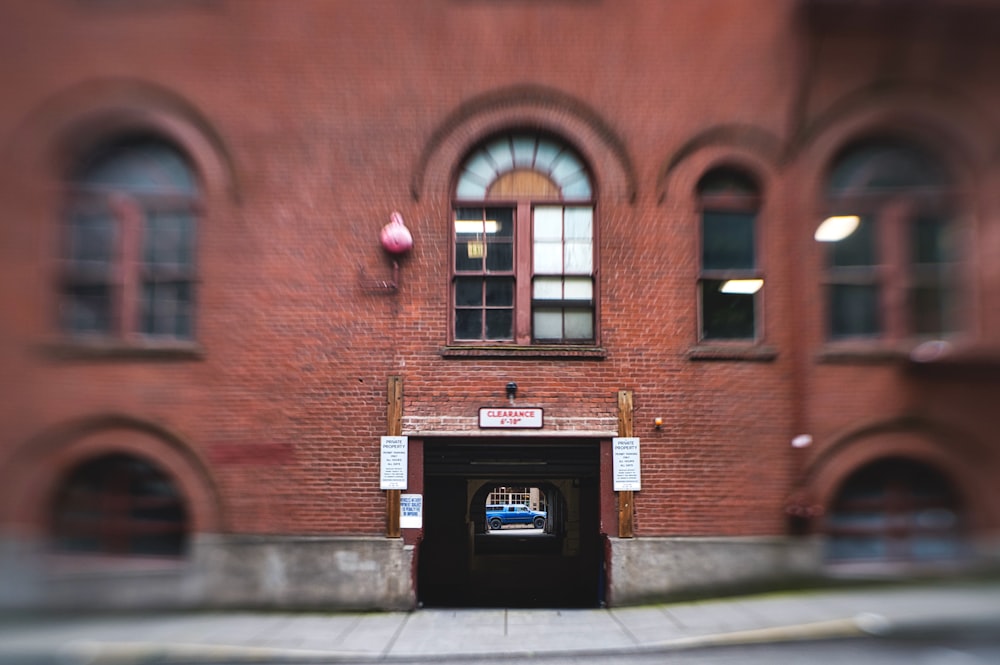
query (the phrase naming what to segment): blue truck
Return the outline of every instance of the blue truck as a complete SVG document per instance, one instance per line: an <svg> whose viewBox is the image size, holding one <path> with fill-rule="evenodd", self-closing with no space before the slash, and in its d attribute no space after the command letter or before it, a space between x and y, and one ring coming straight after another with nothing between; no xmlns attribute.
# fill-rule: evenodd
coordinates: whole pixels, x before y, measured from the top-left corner
<svg viewBox="0 0 1000 665"><path fill-rule="evenodd" d="M531 525L537 529L544 528L547 516L546 511L534 511L523 505L487 505L486 510L486 520L490 529L499 531L504 525L519 524Z"/></svg>

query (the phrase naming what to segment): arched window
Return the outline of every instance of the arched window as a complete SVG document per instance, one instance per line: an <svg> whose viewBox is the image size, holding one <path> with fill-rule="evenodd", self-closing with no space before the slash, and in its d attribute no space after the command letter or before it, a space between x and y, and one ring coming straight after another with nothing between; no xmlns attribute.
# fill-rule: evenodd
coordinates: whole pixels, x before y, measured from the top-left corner
<svg viewBox="0 0 1000 665"><path fill-rule="evenodd" d="M188 513L183 499L172 481L154 465L140 458L123 454L111 454L84 462L72 470L58 488L52 507L52 545L56 552L130 556L142 555L161 556L181 556L184 552L188 535Z"/></svg>
<svg viewBox="0 0 1000 665"><path fill-rule="evenodd" d="M452 309L452 341L486 343L596 343L595 234L593 190L588 171L579 156L559 142L534 134L514 134L493 139L472 153L463 164L456 185L455 200Z"/></svg>
<svg viewBox="0 0 1000 665"><path fill-rule="evenodd" d="M949 177L941 165L920 147L903 141L883 139L867 141L850 146L836 158L827 180L828 216L816 231L816 239L828 243L826 275L828 337L833 340L854 339L882 339L891 341L909 338L935 338L957 330L956 285L957 254L949 195Z"/></svg>
<svg viewBox="0 0 1000 665"><path fill-rule="evenodd" d="M742 171L729 168L717 168L704 175L698 183L697 190L701 216L701 266L699 290L700 310L700 338L704 340L754 340L760 336L760 293L764 284L758 260L757 215L760 203L760 196L756 183Z"/></svg>
<svg viewBox="0 0 1000 665"><path fill-rule="evenodd" d="M63 331L71 335L126 339L148 338L186 340L193 338L194 310L196 211L200 194L192 170L186 159L172 146L152 136L132 136L101 145L81 160L69 178L70 201L64 224L59 322Z"/></svg>
<svg viewBox="0 0 1000 665"><path fill-rule="evenodd" d="M887 458L865 466L849 477L838 492L826 520L827 556L830 561L928 561L957 558L961 553L960 522L961 513L956 494L944 476L929 466L904 458Z"/></svg>

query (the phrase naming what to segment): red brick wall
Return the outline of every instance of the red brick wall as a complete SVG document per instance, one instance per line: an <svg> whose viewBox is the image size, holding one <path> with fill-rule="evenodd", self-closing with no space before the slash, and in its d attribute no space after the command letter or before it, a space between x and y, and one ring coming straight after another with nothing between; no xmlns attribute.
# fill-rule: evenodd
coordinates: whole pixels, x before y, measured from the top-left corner
<svg viewBox="0 0 1000 665"><path fill-rule="evenodd" d="M917 412L934 422L959 423L990 468L997 470L996 417L980 391L996 389L988 381L917 382L893 365L816 363L822 343L818 258L811 237L823 168L838 143L869 126L892 126L899 117L948 148L964 180L975 184L967 217L982 255L971 262L976 336L995 341L1000 333L999 229L990 223L998 211L1000 123L992 112L1000 98L984 64L997 47L976 42L981 52L962 71L927 65L899 72L900 90L849 97L882 74L863 48L853 62L823 63L822 76L803 88L810 40L795 20L796 1L771 1L766 12L747 0L487 2L483 1L363 2L297 1L294 9L267 0L7 3L0 11L0 198L6 205L0 228L0 475L20 475L40 437L69 442L75 421L117 414L170 432L191 458L172 467L215 497L221 530L251 533L380 534L385 503L378 485L378 436L385 433L385 377L403 376L406 414L474 417L477 407L504 399L504 384L517 380L520 398L553 417L615 417L615 391L635 391L635 433L642 438L643 490L636 497L639 535L776 534L784 530L784 503L802 473L828 447L858 428ZM556 131L591 162L598 190L602 359L442 359L447 338L450 180L463 152L489 131L526 124ZM202 176L205 206L198 237L198 352L188 357L66 357L52 324L60 172L76 146L138 123L162 131L190 153ZM687 355L697 338L698 221L690 191L706 167L722 160L743 164L762 179L765 206L761 214L765 342L777 352L773 360L692 361ZM417 245L401 262L398 293L368 288L393 273L376 240L393 209L402 211ZM801 432L814 435L814 448L792 451L789 440ZM928 58L948 59L950 41L941 38ZM8 497L5 516L24 514L22 499Z"/></svg>

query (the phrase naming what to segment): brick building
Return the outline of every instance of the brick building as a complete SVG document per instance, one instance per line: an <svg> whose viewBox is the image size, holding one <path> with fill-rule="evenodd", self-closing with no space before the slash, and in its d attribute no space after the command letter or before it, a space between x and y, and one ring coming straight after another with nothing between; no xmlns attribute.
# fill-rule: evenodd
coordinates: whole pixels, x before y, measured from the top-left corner
<svg viewBox="0 0 1000 665"><path fill-rule="evenodd" d="M4 606L109 606L408 607L424 604L616 605L804 577L951 570L996 562L999 530L1000 195L999 9L994 1L771 0L765 12L755 0L427 0L422 2L222 0L41 0L0 6L0 188L6 211L0 227L0 587ZM490 533L483 520L485 496L501 487L536 487L549 509L545 532L523 537ZM405 482L383 490L381 436L406 436ZM379 233L397 211L412 235L413 248L398 254L383 249ZM641 478L629 477L629 458L614 437L638 438ZM420 499L419 521L396 510Z"/></svg>

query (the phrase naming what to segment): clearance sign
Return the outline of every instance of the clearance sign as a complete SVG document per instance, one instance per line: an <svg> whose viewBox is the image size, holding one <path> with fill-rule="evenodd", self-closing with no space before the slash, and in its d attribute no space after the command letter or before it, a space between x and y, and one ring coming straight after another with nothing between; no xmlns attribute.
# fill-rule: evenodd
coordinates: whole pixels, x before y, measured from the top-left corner
<svg viewBox="0 0 1000 665"><path fill-rule="evenodd" d="M538 429L543 427L543 408L508 408L484 407L479 409L479 428L533 428Z"/></svg>

